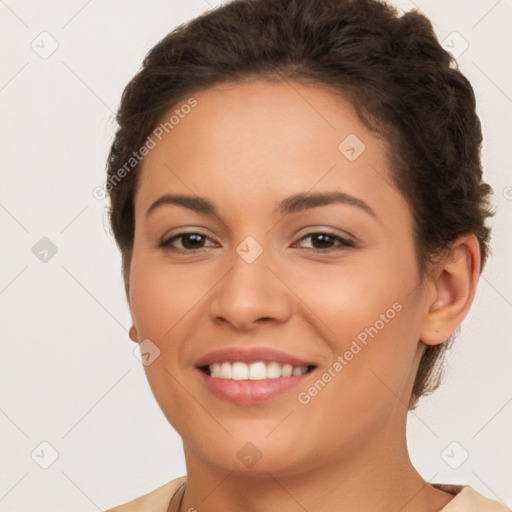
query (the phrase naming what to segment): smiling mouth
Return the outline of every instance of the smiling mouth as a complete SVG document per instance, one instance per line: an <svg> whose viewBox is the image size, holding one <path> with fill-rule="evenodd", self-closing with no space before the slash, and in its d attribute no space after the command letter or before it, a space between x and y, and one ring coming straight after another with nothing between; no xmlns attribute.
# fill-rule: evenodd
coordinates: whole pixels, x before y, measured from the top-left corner
<svg viewBox="0 0 512 512"><path fill-rule="evenodd" d="M222 379L242 381L257 381L284 378L297 377L309 373L315 369L316 365L302 366L295 366L287 363L283 364L273 361L269 362L257 361L249 364L237 361L233 362L226 361L221 363L215 363L198 367L201 371L210 377Z"/></svg>

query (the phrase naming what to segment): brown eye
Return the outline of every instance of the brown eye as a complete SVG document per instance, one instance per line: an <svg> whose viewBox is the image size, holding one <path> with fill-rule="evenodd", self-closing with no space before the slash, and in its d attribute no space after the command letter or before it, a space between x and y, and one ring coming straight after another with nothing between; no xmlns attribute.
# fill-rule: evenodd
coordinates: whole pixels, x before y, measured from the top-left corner
<svg viewBox="0 0 512 512"><path fill-rule="evenodd" d="M301 238L300 241L310 238L313 246L311 249L316 252L326 252L338 250L343 250L354 247L354 243L351 241L329 232L316 232L314 233L310 233ZM337 246L333 245L337 243Z"/></svg>
<svg viewBox="0 0 512 512"><path fill-rule="evenodd" d="M165 249L173 249L185 251L191 251L203 248L204 240L209 238L207 236L201 233L197 232L182 232L184 233L179 233L169 238L164 240L158 244L159 247ZM177 247L172 244L179 240L180 240L181 247Z"/></svg>

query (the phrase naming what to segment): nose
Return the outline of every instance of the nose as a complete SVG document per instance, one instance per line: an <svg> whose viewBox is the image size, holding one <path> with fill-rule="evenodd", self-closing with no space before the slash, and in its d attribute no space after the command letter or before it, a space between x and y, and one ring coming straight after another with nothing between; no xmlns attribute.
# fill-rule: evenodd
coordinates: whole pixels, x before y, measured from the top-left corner
<svg viewBox="0 0 512 512"><path fill-rule="evenodd" d="M250 263L244 260L238 253L234 253L232 266L213 289L213 297L210 303L210 315L215 322L227 323L236 330L243 331L251 330L262 324L277 324L285 322L290 316L292 309L292 293L285 284L286 280L275 268L271 268L266 264L265 251L254 261Z"/></svg>

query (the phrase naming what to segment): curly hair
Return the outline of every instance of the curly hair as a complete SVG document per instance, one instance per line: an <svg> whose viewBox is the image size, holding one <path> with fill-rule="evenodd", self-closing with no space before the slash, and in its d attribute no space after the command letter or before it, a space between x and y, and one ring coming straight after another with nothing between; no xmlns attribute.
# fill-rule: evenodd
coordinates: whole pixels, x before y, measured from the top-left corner
<svg viewBox="0 0 512 512"><path fill-rule="evenodd" d="M153 47L144 59L141 68L124 89L116 118L118 126L108 157L106 189L110 200L109 219L116 242L121 252L125 287L127 294L135 228L134 202L141 162L133 159L134 152L144 146L150 134L172 108L191 95L219 83L238 83L251 79L286 80L323 85L351 102L362 122L387 142L387 156L393 184L407 201L412 213L414 243L420 275L424 278L435 259L460 235L474 233L479 241L482 271L489 252L490 228L485 225L486 218L494 214L490 208L491 187L483 181L480 154L482 136L473 89L453 58L438 42L430 21L416 9L400 15L396 8L377 0L234 0L177 27ZM453 340L453 335L443 344L425 347L413 387L409 408L414 409L420 396L430 393L439 386L444 352Z"/></svg>

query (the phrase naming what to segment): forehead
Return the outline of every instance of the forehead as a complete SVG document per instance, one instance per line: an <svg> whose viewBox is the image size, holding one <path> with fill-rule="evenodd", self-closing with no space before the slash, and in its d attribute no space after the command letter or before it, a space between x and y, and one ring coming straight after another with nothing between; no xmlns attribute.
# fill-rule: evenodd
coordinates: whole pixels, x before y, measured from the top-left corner
<svg viewBox="0 0 512 512"><path fill-rule="evenodd" d="M272 82L260 80L241 83L221 83L183 99L175 105L162 117L158 145L179 150L186 141L186 149L196 148L215 156L240 158L254 162L264 158L270 153L277 153L282 156L297 156L306 152L326 160L331 155L338 156L340 142L351 134L358 137L371 151L376 141L360 121L349 101L326 86L318 84L301 84L292 81ZM146 161L153 161L163 154L157 148L147 156ZM196 104L193 108L188 107L192 101Z"/></svg>
<svg viewBox="0 0 512 512"><path fill-rule="evenodd" d="M155 196L172 190L187 194L232 196L234 201L261 200L261 196L276 196L304 191L311 188L336 189L368 197L382 195L382 187L390 185L384 143L367 130L358 117L349 101L325 86L300 84L296 82L272 82L257 80L238 84L222 83L185 98L163 116L162 122L173 120L161 132L160 139L153 137L156 144L143 161L136 203L148 204Z"/></svg>

